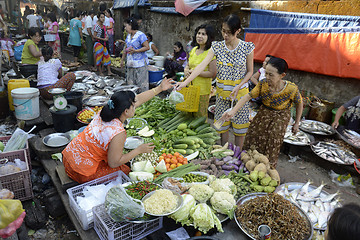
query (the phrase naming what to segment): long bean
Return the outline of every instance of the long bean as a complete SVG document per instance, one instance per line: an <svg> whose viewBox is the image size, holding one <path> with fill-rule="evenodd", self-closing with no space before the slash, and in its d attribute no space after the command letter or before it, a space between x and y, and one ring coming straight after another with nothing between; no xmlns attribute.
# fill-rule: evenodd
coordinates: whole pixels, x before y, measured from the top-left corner
<svg viewBox="0 0 360 240"><path fill-rule="evenodd" d="M201 165L194 165L193 163L189 163L178 167L174 169L162 174L154 180L154 183L161 184L166 177L181 177L186 174L190 172L199 170L200 166Z"/></svg>

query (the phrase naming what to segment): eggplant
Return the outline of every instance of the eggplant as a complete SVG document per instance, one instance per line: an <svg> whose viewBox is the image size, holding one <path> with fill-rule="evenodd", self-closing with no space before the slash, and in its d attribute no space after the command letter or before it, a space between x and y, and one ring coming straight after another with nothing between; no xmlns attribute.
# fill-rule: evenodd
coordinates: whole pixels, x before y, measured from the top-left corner
<svg viewBox="0 0 360 240"><path fill-rule="evenodd" d="M239 146L236 146L235 150L234 151L234 157L238 158L241 152L241 150Z"/></svg>
<svg viewBox="0 0 360 240"><path fill-rule="evenodd" d="M233 152L234 150L234 145L231 143L228 144L228 149L232 150Z"/></svg>
<svg viewBox="0 0 360 240"><path fill-rule="evenodd" d="M234 169L237 173L239 171L239 167L235 164L231 164L231 167L232 165Z"/></svg>
<svg viewBox="0 0 360 240"><path fill-rule="evenodd" d="M243 172L245 168L246 170L245 165L242 161L239 167L239 170L243 170Z"/></svg>
<svg viewBox="0 0 360 240"><path fill-rule="evenodd" d="M229 171L234 170L234 165L232 164L224 164L222 167L223 170L225 170Z"/></svg>
<svg viewBox="0 0 360 240"><path fill-rule="evenodd" d="M232 160L232 157L231 156L227 156L223 158L223 161L227 163L228 162Z"/></svg>
<svg viewBox="0 0 360 240"><path fill-rule="evenodd" d="M239 166L243 163L242 162L241 160L237 160L233 162L235 165Z"/></svg>
<svg viewBox="0 0 360 240"><path fill-rule="evenodd" d="M225 175L230 175L228 174L232 171L224 170L223 171Z"/></svg>

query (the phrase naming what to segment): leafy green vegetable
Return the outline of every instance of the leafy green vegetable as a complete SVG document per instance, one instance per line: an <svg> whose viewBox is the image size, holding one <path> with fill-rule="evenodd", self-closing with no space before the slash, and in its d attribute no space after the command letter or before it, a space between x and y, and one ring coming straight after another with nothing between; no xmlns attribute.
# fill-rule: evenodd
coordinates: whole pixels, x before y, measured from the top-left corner
<svg viewBox="0 0 360 240"><path fill-rule="evenodd" d="M206 233L211 229L215 227L216 227L219 232L223 232L222 226L220 221L209 206L205 203L201 203L193 207L190 211L190 215L193 220L194 226L196 228L201 231L201 232Z"/></svg>
<svg viewBox="0 0 360 240"><path fill-rule="evenodd" d="M169 216L177 222L181 223L183 225L187 225L193 222L190 219L190 211L196 204L196 202L193 196L189 194L184 194L183 196L182 194L183 200L183 205L179 210Z"/></svg>

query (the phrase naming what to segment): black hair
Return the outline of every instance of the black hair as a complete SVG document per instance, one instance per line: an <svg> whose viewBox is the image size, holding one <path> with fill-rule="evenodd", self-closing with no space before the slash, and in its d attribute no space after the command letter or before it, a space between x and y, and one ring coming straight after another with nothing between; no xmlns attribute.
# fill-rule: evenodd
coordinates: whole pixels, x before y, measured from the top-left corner
<svg viewBox="0 0 360 240"><path fill-rule="evenodd" d="M206 43L205 46L205 50L206 50L210 49L212 41L214 40L215 35L215 31L212 25L207 24L203 24L201 25L195 29L195 32L191 44L194 48L195 46L199 47L199 45L196 40L196 36L199 30L201 29L205 29L206 34L208 38Z"/></svg>
<svg viewBox="0 0 360 240"><path fill-rule="evenodd" d="M130 25L132 30L137 30L139 29L139 25L137 21L137 19L133 18L129 18L125 20L125 24L126 23Z"/></svg>
<svg viewBox="0 0 360 240"><path fill-rule="evenodd" d="M88 15L87 11L83 11L81 14L81 15L86 16Z"/></svg>
<svg viewBox="0 0 360 240"><path fill-rule="evenodd" d="M112 13L110 9L106 9L105 12L108 12L111 18L112 17L113 17Z"/></svg>
<svg viewBox="0 0 360 240"><path fill-rule="evenodd" d="M30 29L29 27L28 33L28 37L31 38L31 37L36 35L36 33L40 33L38 34L41 35L41 31L40 28L36 27L31 27Z"/></svg>
<svg viewBox="0 0 360 240"><path fill-rule="evenodd" d="M179 52L175 52L174 50L174 58L175 60L180 56L182 52L185 52L183 46L181 42L178 41L173 44L180 48L180 51Z"/></svg>
<svg viewBox="0 0 360 240"><path fill-rule="evenodd" d="M336 208L328 220L328 226L327 224L328 231L327 240L354 240L359 239L360 233L360 206L354 203L350 203L343 206L344 207Z"/></svg>
<svg viewBox="0 0 360 240"><path fill-rule="evenodd" d="M110 99L111 100L113 104L113 108L111 110L109 104L106 104L101 111L100 114L101 119L105 122L109 122L114 119L120 117L121 115L125 110L130 108L135 101L135 96L134 92L130 91L118 91L120 92L115 92Z"/></svg>
<svg viewBox="0 0 360 240"><path fill-rule="evenodd" d="M48 13L48 15L47 15L51 22L56 22L57 21L56 16L55 14L51 12L52 13Z"/></svg>
<svg viewBox="0 0 360 240"><path fill-rule="evenodd" d="M279 74L286 73L288 69L288 65L286 61L284 59L276 57L271 57L267 64L269 64L273 66L275 68L276 68Z"/></svg>
<svg viewBox="0 0 360 240"><path fill-rule="evenodd" d="M75 15L74 13L75 17L79 18L81 15L82 14L81 11L76 11Z"/></svg>
<svg viewBox="0 0 360 240"><path fill-rule="evenodd" d="M105 16L105 13L104 12L100 12L97 14L98 20L99 21L100 20L100 16L103 15Z"/></svg>
<svg viewBox="0 0 360 240"><path fill-rule="evenodd" d="M42 56L44 57L44 61L46 62L50 60L52 58L53 54L53 50L49 45L45 45L41 50Z"/></svg>
<svg viewBox="0 0 360 240"><path fill-rule="evenodd" d="M146 35L151 43L152 39L153 41L153 38L151 34L150 33L146 33Z"/></svg>
<svg viewBox="0 0 360 240"><path fill-rule="evenodd" d="M241 25L241 21L240 19L237 15L233 14L231 14L224 19L223 23L226 23L230 29L231 33L233 34L237 33L235 32L243 27Z"/></svg>
<svg viewBox="0 0 360 240"><path fill-rule="evenodd" d="M94 14L95 16L95 11L94 10L90 10L89 13L89 15L93 15Z"/></svg>
<svg viewBox="0 0 360 240"><path fill-rule="evenodd" d="M266 57L272 58L275 57L269 54L267 54Z"/></svg>

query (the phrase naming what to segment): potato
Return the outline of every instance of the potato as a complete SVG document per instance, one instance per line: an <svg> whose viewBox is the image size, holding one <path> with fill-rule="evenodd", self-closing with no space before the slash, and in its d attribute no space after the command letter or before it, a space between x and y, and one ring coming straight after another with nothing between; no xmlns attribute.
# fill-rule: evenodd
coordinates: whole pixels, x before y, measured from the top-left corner
<svg viewBox="0 0 360 240"><path fill-rule="evenodd" d="M245 165L245 166L250 172L253 171L256 165L256 163L252 160L248 161Z"/></svg>
<svg viewBox="0 0 360 240"><path fill-rule="evenodd" d="M260 163L264 163L266 165L270 164L269 163L269 162L268 158L264 155L259 153L260 154L255 155L254 158L256 162Z"/></svg>
<svg viewBox="0 0 360 240"><path fill-rule="evenodd" d="M241 161L246 164L247 162L251 160L250 156L246 153L245 153L241 155Z"/></svg>
<svg viewBox="0 0 360 240"><path fill-rule="evenodd" d="M263 163L259 163L261 164L256 165L254 169L254 171L261 171L265 173L267 172L267 170L266 165Z"/></svg>
<svg viewBox="0 0 360 240"><path fill-rule="evenodd" d="M274 169L269 169L268 172L269 176L274 180L276 180L279 184L280 182L280 177L278 171Z"/></svg>

